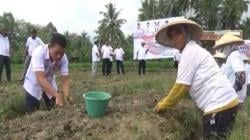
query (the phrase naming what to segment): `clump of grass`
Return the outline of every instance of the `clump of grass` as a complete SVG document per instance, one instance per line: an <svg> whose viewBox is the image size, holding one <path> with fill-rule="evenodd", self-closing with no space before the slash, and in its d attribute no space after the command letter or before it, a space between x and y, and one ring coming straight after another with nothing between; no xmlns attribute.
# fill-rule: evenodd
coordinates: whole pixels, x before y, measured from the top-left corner
<svg viewBox="0 0 250 140"><path fill-rule="evenodd" d="M229 140L245 140L247 139L246 135L247 137L246 129L245 129L248 123L249 123L248 118L248 117L245 111L239 111L236 118L235 124L233 125L233 129L229 138Z"/></svg>
<svg viewBox="0 0 250 140"><path fill-rule="evenodd" d="M20 95L15 95L17 96L12 96L5 100L5 101L0 107L0 120L2 120L2 121L6 119L8 119L15 118L24 114L24 97Z"/></svg>

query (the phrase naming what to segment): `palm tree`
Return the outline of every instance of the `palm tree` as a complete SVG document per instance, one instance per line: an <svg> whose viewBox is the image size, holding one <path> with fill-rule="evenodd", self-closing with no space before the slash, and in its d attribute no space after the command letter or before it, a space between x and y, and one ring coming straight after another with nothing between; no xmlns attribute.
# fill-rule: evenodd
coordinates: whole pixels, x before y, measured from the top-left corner
<svg viewBox="0 0 250 140"><path fill-rule="evenodd" d="M241 21L242 14L248 10L248 3L250 3L246 0L236 0L238 1L230 0L199 0L201 1L195 3L194 7L195 13L195 20L199 22L206 30L214 30L229 29L233 30L234 29L238 29Z"/></svg>
<svg viewBox="0 0 250 140"><path fill-rule="evenodd" d="M139 20L142 21L151 19L155 19L157 17L156 12L157 14L157 10L159 10L157 6L157 2L154 0L143 0L145 1L141 1L142 8L139 9L140 14L139 15Z"/></svg>
<svg viewBox="0 0 250 140"><path fill-rule="evenodd" d="M241 19L243 12L247 12L248 8L249 1L245 0L236 0L238 1L230 0L224 0L222 4L222 18L223 16L222 23L222 28L225 29L238 29L240 24Z"/></svg>
<svg viewBox="0 0 250 140"><path fill-rule="evenodd" d="M196 4L194 8L195 10L195 17L196 21L198 21L202 26L203 24L204 29L209 30L216 30L221 28L220 26L220 22L222 18L220 14L220 9L222 2L222 0L208 0L210 1L205 0L201 0L197 3Z"/></svg>
<svg viewBox="0 0 250 140"><path fill-rule="evenodd" d="M122 24L123 24L127 21L124 19L119 19L119 17L121 10L117 11L117 10L113 4L111 3L109 3L106 5L105 6L107 10L106 12L100 12L101 15L103 15L103 19L98 22L100 24L97 31L96 30L98 40L107 41L108 41L112 44L114 44L114 42L121 42L125 41L125 36L123 32L122 32L120 28L121 28Z"/></svg>
<svg viewBox="0 0 250 140"><path fill-rule="evenodd" d="M243 30L243 38L245 39L249 39L250 37L250 18L246 18L242 23L240 26L240 29Z"/></svg>
<svg viewBox="0 0 250 140"><path fill-rule="evenodd" d="M194 8L197 4L199 0L143 0L145 1L141 1L141 8L139 9L139 13L140 13L138 17L139 21L149 20L153 19L157 19L171 17L180 16L184 16L186 17L191 16L190 13L191 9L195 9Z"/></svg>

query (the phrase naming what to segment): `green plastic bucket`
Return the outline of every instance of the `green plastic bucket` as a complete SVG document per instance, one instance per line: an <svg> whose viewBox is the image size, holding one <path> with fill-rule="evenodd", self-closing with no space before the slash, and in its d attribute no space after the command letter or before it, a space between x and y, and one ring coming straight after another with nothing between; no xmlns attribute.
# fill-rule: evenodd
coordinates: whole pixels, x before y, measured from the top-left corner
<svg viewBox="0 0 250 140"><path fill-rule="evenodd" d="M83 98L85 99L85 104L87 112L89 116L94 118L97 117L101 117L105 115L105 112L108 105L109 100L111 99L111 95L110 94L106 92L96 91L91 91L87 92L83 94Z"/></svg>

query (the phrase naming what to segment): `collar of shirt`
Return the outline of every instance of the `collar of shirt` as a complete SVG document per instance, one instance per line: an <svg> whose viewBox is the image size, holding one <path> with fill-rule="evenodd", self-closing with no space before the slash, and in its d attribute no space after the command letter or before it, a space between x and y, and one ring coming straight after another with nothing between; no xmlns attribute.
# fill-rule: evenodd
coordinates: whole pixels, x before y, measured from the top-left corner
<svg viewBox="0 0 250 140"><path fill-rule="evenodd" d="M50 66L51 68L51 66L55 69L53 70L58 70L61 65L62 61L61 63L62 59L61 57L61 61L60 59L57 63L52 62L54 61L50 59L49 50L48 43L45 47L46 54L45 59L46 61L51 63Z"/></svg>

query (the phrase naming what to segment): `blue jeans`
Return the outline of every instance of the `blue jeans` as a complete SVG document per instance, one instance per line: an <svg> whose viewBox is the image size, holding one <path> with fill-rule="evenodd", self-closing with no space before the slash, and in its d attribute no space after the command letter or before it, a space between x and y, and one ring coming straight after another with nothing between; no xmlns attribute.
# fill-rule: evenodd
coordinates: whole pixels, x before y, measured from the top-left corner
<svg viewBox="0 0 250 140"><path fill-rule="evenodd" d="M40 107L40 101L38 100L26 91L25 90L26 94L25 110L27 112L32 112L38 110ZM53 96L50 100L44 92L42 96L45 102L45 104L48 110L51 110L52 106L53 107L55 103L55 99Z"/></svg>

